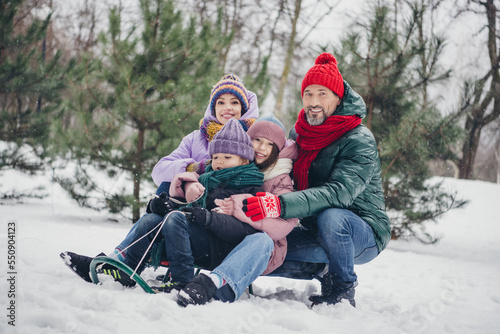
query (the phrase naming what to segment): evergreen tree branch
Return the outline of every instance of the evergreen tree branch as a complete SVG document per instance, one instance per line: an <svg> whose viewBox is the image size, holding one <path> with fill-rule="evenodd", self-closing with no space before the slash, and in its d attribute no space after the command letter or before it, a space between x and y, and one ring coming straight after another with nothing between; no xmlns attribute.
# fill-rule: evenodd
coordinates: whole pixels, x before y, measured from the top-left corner
<svg viewBox="0 0 500 334"><path fill-rule="evenodd" d="M409 143L409 142L413 135L415 130L417 127L417 121L414 121L411 132L410 133L407 137L404 145L398 149L398 153L396 155L391 161L382 173L381 176L384 179L385 175L393 165L403 154L405 150Z"/></svg>

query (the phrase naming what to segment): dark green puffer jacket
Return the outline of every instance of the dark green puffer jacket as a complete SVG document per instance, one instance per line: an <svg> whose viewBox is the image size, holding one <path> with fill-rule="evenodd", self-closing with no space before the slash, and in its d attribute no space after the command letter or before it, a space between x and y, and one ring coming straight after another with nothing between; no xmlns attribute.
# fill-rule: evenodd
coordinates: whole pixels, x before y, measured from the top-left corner
<svg viewBox="0 0 500 334"><path fill-rule="evenodd" d="M328 146L321 150L311 165L309 172L309 189L288 193L280 196L282 207L282 218L301 218L301 224L307 227L316 227L316 216L327 208L339 208L346 209L356 214L370 225L374 233L379 252L387 246L391 235L390 222L385 210L384 194L382 190L380 162L378 154L376 142L370 130L363 125L359 125ZM366 115L366 106L360 95L353 91L346 81L344 81L345 91L343 100L334 115L357 115L363 119ZM290 139L296 139L297 135L294 128L290 133Z"/></svg>

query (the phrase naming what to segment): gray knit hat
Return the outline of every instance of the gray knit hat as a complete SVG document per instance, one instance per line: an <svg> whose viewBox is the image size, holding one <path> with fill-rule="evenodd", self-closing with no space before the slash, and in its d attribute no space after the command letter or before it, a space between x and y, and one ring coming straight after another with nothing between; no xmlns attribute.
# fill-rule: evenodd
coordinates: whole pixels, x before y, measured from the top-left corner
<svg viewBox="0 0 500 334"><path fill-rule="evenodd" d="M221 153L237 155L250 161L254 161L254 152L252 143L250 138L237 119L232 118L219 130L209 144L209 152L210 156L216 153Z"/></svg>

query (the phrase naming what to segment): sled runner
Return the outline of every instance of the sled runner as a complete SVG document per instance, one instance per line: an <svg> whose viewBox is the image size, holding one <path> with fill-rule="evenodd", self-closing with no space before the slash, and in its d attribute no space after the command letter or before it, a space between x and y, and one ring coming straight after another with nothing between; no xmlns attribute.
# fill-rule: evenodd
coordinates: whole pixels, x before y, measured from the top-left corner
<svg viewBox="0 0 500 334"><path fill-rule="evenodd" d="M122 271L126 274L138 284L146 293L150 293L155 294L154 290L143 280L139 274L138 274L131 268L122 262L118 260L105 256L96 256L92 261L90 267L90 275L93 283L98 285L99 279L97 273L97 266L101 264L109 264Z"/></svg>

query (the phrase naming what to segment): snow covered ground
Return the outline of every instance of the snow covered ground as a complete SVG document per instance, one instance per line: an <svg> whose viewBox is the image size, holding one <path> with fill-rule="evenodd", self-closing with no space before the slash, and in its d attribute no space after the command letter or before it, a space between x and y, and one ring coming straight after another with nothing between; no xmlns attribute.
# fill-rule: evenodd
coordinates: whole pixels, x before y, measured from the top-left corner
<svg viewBox="0 0 500 334"><path fill-rule="evenodd" d="M319 290L319 282L260 277L254 284L255 296L245 295L233 304L214 302L204 306L181 308L177 306L172 295L163 294L149 295L139 289L123 289L115 282L107 281L101 286L86 283L69 270L60 259L59 252L68 250L93 256L102 251L110 252L132 226L123 219L77 207L57 185L51 185L44 176L28 177L12 170L0 174L0 191L29 189L37 185L45 185L48 196L43 199L27 199L20 203L3 200L0 204L0 263L1 267L0 304L0 333L93 333L345 333L500 333L500 200L500 185L476 181L445 179L445 185L471 201L466 208L449 212L435 225L431 223L429 230L441 236L441 241L434 245L426 246L416 242L392 241L384 252L371 263L356 268L360 283L356 291L357 309L345 303L333 306L322 305L309 309L306 305L307 296ZM9 229L15 224L15 270L7 268ZM11 302L15 303L15 327L8 324L10 312ZM143 276L152 280L158 272L146 271Z"/></svg>

